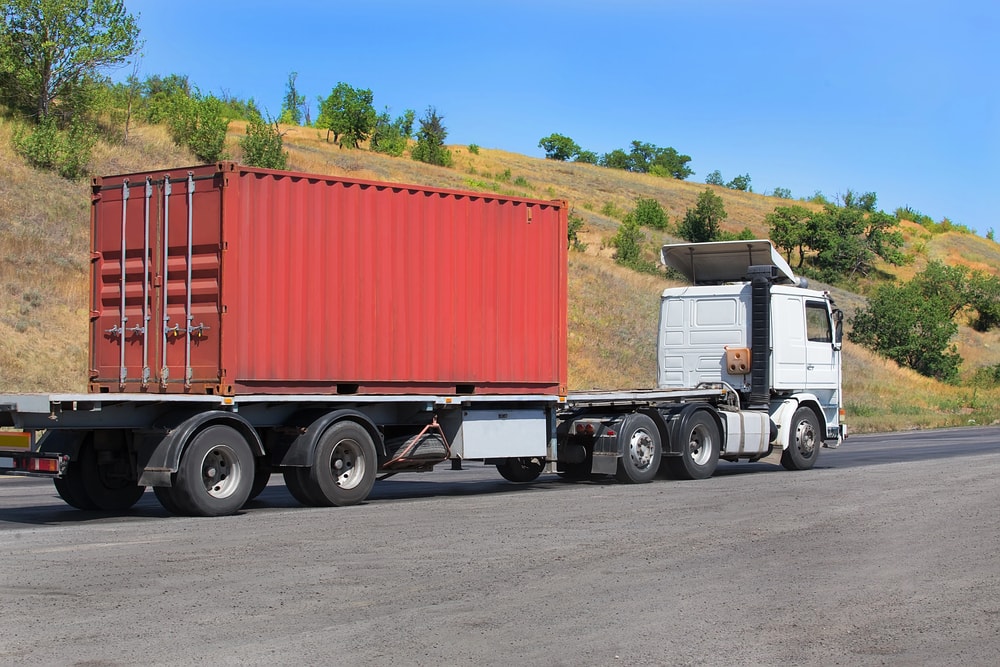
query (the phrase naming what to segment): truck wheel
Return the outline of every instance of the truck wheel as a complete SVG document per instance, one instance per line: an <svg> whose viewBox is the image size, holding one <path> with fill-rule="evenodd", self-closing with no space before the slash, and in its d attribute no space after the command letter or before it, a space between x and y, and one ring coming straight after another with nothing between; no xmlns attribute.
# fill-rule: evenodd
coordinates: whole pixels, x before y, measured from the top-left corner
<svg viewBox="0 0 1000 667"><path fill-rule="evenodd" d="M53 483L58 494L68 505L81 510L96 510L97 506L87 495L80 470L79 462L71 462L63 478L54 478Z"/></svg>
<svg viewBox="0 0 1000 667"><path fill-rule="evenodd" d="M267 486L272 473L270 468L264 459L261 459L256 462L253 482L251 491L248 497L248 501L255 499L262 493Z"/></svg>
<svg viewBox="0 0 1000 667"><path fill-rule="evenodd" d="M131 464L123 442L114 449L102 451L102 457L90 442L85 442L79 452L80 471L85 492L87 497L97 509L105 511L124 511L135 505L145 492L145 487L137 484L130 468Z"/></svg>
<svg viewBox="0 0 1000 667"><path fill-rule="evenodd" d="M308 490L309 485L308 476L309 471L304 468L293 467L283 469L282 473L286 487L292 496L301 504L308 507L321 506L321 503L312 498Z"/></svg>
<svg viewBox="0 0 1000 667"><path fill-rule="evenodd" d="M346 506L356 504L366 499L374 484L377 472L378 460L374 442L364 427L353 421L341 421L328 428L320 438L313 466L306 471L305 490L307 495L317 506Z"/></svg>
<svg viewBox="0 0 1000 667"><path fill-rule="evenodd" d="M817 460L822 443L820 436L820 427L815 412L807 407L800 407L795 411L791 424L790 441L787 448L782 452L781 463L786 470L804 470L811 469Z"/></svg>
<svg viewBox="0 0 1000 667"><path fill-rule="evenodd" d="M653 480L658 470L662 454L662 448L659 430L651 418L642 414L633 414L626 417L619 434L619 441L625 445L622 454L618 461L618 467L615 476L618 481L626 483L645 483Z"/></svg>
<svg viewBox="0 0 1000 667"><path fill-rule="evenodd" d="M254 458L248 442L235 428L223 425L214 425L202 430L192 439L182 455L175 483L169 494L178 507L185 513L197 516L219 516L232 514L239 510L247 500L253 484L254 472Z"/></svg>
<svg viewBox="0 0 1000 667"><path fill-rule="evenodd" d="M700 411L691 415L681 436L681 455L668 457L666 461L668 471L674 478L691 480L709 478L714 472L718 463L720 451L720 436L716 422L706 412Z"/></svg>
<svg viewBox="0 0 1000 667"><path fill-rule="evenodd" d="M539 476L544 468L545 463L543 458L531 457L529 458L507 458L497 464L497 469L500 475L505 479L514 483L529 483L536 480Z"/></svg>
<svg viewBox="0 0 1000 667"><path fill-rule="evenodd" d="M175 499L175 491L173 487L153 487L154 493L161 506L171 514L181 516L189 514L184 511Z"/></svg>

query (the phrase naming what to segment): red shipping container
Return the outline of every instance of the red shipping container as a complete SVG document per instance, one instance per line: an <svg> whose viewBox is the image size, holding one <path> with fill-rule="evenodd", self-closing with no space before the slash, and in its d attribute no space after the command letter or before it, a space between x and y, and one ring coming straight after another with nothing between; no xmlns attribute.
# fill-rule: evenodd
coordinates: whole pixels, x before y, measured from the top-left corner
<svg viewBox="0 0 1000 667"><path fill-rule="evenodd" d="M567 206L563 203L252 168L226 162L215 165L97 178L93 183L90 387L93 392L207 393L227 395L309 393L566 394Z"/></svg>

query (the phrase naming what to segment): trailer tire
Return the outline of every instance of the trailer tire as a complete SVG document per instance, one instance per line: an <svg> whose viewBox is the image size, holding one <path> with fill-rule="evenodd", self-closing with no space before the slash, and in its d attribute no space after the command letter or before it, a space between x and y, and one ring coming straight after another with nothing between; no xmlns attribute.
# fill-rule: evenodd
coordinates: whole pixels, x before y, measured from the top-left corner
<svg viewBox="0 0 1000 667"><path fill-rule="evenodd" d="M618 481L625 483L646 483L652 481L658 472L662 455L662 448L660 432L653 420L646 415L637 413L626 416L619 434L619 439L624 445L615 476Z"/></svg>
<svg viewBox="0 0 1000 667"><path fill-rule="evenodd" d="M710 478L717 468L720 452L721 441L718 425L710 415L703 411L692 413L683 427L680 438L681 452L680 456L672 456L665 459L667 469L670 475L677 479L692 480Z"/></svg>
<svg viewBox="0 0 1000 667"><path fill-rule="evenodd" d="M173 487L153 487L154 494L161 505L168 513L179 516L184 516L190 514L184 511L178 503L174 496L174 491Z"/></svg>
<svg viewBox="0 0 1000 667"><path fill-rule="evenodd" d="M536 457L517 457L515 458L507 458L498 463L496 467L500 475L508 481L520 484L529 483L535 481L543 471L545 463L544 459Z"/></svg>
<svg viewBox="0 0 1000 667"><path fill-rule="evenodd" d="M174 486L170 487L170 494L183 513L199 516L220 516L234 514L244 505L252 488L254 476L254 456L248 443L240 432L228 425L212 425L199 432L190 442L182 455Z"/></svg>
<svg viewBox="0 0 1000 667"><path fill-rule="evenodd" d="M308 470L304 468L296 467L283 468L282 474L286 487L295 500L305 506L310 507L321 506L321 503L311 497L308 490Z"/></svg>
<svg viewBox="0 0 1000 667"><path fill-rule="evenodd" d="M65 474L62 478L54 478L53 482L58 495L70 506L80 510L96 510L97 506L87 495L80 471L79 462L71 462L68 467Z"/></svg>
<svg viewBox="0 0 1000 667"><path fill-rule="evenodd" d="M258 459L255 465L255 469L252 487L248 498L248 502L256 498L262 493L269 483L272 472L270 468L263 459Z"/></svg>
<svg viewBox="0 0 1000 667"><path fill-rule="evenodd" d="M144 495L145 487L137 484L134 478L129 477L130 462L124 443L120 443L118 460L100 462L97 451L89 440L84 442L79 452L80 473L86 497L99 510L111 512L128 510Z"/></svg>
<svg viewBox="0 0 1000 667"><path fill-rule="evenodd" d="M378 467L378 457L375 445L367 430L362 425L352 421L341 421L330 426L319 439L313 466L299 473L304 475L304 491L313 504L320 506L345 506L357 504L366 499L374 484Z"/></svg>
<svg viewBox="0 0 1000 667"><path fill-rule="evenodd" d="M781 463L786 470L807 470L813 467L819 455L822 443L819 421L814 411L810 407L798 407L792 418L788 447L782 452Z"/></svg>

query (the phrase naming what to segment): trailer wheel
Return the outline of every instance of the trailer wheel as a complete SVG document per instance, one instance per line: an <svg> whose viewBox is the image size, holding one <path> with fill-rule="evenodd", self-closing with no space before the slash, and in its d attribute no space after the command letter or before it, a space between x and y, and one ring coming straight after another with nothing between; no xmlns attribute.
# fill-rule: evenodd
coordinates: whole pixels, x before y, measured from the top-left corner
<svg viewBox="0 0 1000 667"><path fill-rule="evenodd" d="M504 459L496 466L499 473L504 479L514 483L529 483L536 480L544 469L545 462L544 459L536 457L526 457L524 458L508 458Z"/></svg>
<svg viewBox="0 0 1000 667"><path fill-rule="evenodd" d="M255 466L254 477L251 491L248 497L248 501L255 499L261 494L268 485L272 472L265 459L257 459Z"/></svg>
<svg viewBox="0 0 1000 667"><path fill-rule="evenodd" d="M68 505L81 510L96 510L97 506L87 495L80 470L79 462L71 462L63 478L54 478L53 483L58 494Z"/></svg>
<svg viewBox="0 0 1000 667"><path fill-rule="evenodd" d="M621 483L645 483L653 480L658 470L662 454L662 448L659 430L651 418L642 414L633 414L626 417L619 434L619 441L625 443L615 476Z"/></svg>
<svg viewBox="0 0 1000 667"><path fill-rule="evenodd" d="M189 514L184 511L175 498L175 491L173 487L154 487L153 490L155 496L163 508L171 514L181 516Z"/></svg>
<svg viewBox="0 0 1000 667"><path fill-rule="evenodd" d="M674 478L691 480L709 478L714 472L718 463L720 452L720 436L717 423L702 410L691 415L682 433L680 442L682 451L680 456L673 456L666 459L668 471Z"/></svg>
<svg viewBox="0 0 1000 667"><path fill-rule="evenodd" d="M293 467L283 469L282 473L285 484L291 495L301 504L305 506L320 506L323 504L312 498L309 492L308 470L304 468Z"/></svg>
<svg viewBox="0 0 1000 667"><path fill-rule="evenodd" d="M781 457L781 465L788 470L807 470L813 467L818 457L822 442L819 423L814 411L807 407L799 407L794 414L791 424L790 442Z"/></svg>
<svg viewBox="0 0 1000 667"><path fill-rule="evenodd" d="M176 477L176 481L169 494L180 509L185 513L197 516L219 516L233 514L241 508L248 498L253 485L254 471L254 458L248 442L235 428L223 425L215 425L207 428L197 434L184 451Z"/></svg>
<svg viewBox="0 0 1000 667"><path fill-rule="evenodd" d="M378 465L378 459L374 442L364 427L353 421L341 421L328 428L320 438L313 466L299 473L305 473L304 487L307 497L317 506L346 506L356 504L366 499L374 484Z"/></svg>
<svg viewBox="0 0 1000 667"><path fill-rule="evenodd" d="M123 441L115 449L106 449L99 453L90 441L86 441L79 451L81 480L87 497L100 511L124 511L135 505L145 492L145 487L138 485L130 472L130 460Z"/></svg>

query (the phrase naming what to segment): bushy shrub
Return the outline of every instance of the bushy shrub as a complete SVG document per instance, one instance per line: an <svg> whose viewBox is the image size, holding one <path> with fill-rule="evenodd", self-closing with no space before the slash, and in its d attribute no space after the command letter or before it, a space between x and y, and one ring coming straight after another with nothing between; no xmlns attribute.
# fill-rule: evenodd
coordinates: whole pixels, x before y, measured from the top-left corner
<svg viewBox="0 0 1000 667"><path fill-rule="evenodd" d="M96 130L91 126L83 122L75 122L66 130L60 130L54 117L48 116L30 132L16 132L13 138L14 149L33 166L37 168L55 171L64 178L75 179L84 175L96 140Z"/></svg>

